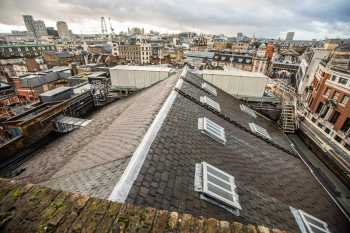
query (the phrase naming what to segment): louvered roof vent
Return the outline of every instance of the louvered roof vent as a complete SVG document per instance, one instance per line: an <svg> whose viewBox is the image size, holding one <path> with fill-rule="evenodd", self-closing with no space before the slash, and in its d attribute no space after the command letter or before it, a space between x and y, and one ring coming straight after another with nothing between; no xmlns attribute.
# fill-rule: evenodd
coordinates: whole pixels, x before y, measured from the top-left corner
<svg viewBox="0 0 350 233"><path fill-rule="evenodd" d="M236 191L235 178L223 171L205 162L197 163L195 169L195 191L200 193L200 198L209 202L215 205L219 206L236 215L239 216L239 210L242 209L240 205L238 195Z"/></svg>

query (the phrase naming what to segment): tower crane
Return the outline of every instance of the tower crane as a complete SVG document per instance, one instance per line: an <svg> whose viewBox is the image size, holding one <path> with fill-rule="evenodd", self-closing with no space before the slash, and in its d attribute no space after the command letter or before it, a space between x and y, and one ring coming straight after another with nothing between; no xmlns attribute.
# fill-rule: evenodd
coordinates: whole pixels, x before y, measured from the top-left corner
<svg viewBox="0 0 350 233"><path fill-rule="evenodd" d="M111 18L109 17L108 19L110 28L111 36L114 36L115 35L114 31L114 27L113 29L111 22Z"/></svg>
<svg viewBox="0 0 350 233"><path fill-rule="evenodd" d="M102 15L101 20L101 29L102 35L104 35L108 33L108 32L105 19Z"/></svg>

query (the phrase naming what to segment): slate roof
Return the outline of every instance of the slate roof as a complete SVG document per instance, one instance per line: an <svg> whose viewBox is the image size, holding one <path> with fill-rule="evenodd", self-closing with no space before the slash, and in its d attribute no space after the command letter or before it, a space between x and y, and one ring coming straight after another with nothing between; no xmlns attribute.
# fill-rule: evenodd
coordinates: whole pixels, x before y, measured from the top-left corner
<svg viewBox="0 0 350 233"><path fill-rule="evenodd" d="M132 187L126 201L134 204L188 213L198 216L210 217L229 220L235 220L245 223L263 224L269 227L275 227L292 232L300 232L296 223L290 211L290 206L300 209L318 218L327 222L332 232L345 232L350 226L346 219L327 194L317 182L304 164L290 149L288 138L275 128L272 123L260 116L255 119L239 110L239 101L217 88L217 97L206 95L221 104L221 115L198 104L199 96L206 94L199 86L202 80L191 73L187 73L186 80L183 84L165 120L152 145L138 177ZM242 208L240 216L235 216L221 208L200 199L198 193L194 191L194 184L195 164L204 161L234 176ZM227 142L226 145L218 143L199 131L197 122L199 117L207 117L225 128ZM249 122L254 122L267 129L273 140L272 144L254 135L247 130Z"/></svg>
<svg viewBox="0 0 350 233"><path fill-rule="evenodd" d="M87 126L60 137L55 140L35 153L32 159L24 163L19 169L25 168L25 171L15 178L26 182L38 183L49 187L55 189L86 194L96 197L107 199L124 170L127 165L132 154L144 136L145 132L162 105L177 80L177 75L173 75L157 84L130 97L114 102L86 118L93 120Z"/></svg>
<svg viewBox="0 0 350 233"><path fill-rule="evenodd" d="M192 214L196 217L200 216L278 228L292 232L299 232L298 228L289 208L291 206L303 210L328 223L332 232L346 232L350 225L303 163L291 149L288 138L277 129L274 124L259 114L254 118L240 110L239 101L217 88L217 96L211 96L201 88L202 79L188 71L185 80L180 88L176 90L177 96L151 146L146 159L126 199L127 203ZM109 196L130 162L130 158L141 143L142 138L174 86L177 79L176 74L134 96L112 104L93 115L91 124L58 139L40 150L34 158L23 165L26 169L18 178L23 180L42 184L55 189L77 192L105 199ZM200 199L198 193L194 191L194 180L195 164L203 161L207 162L235 177L242 210L241 215L237 217L223 209ZM225 128L227 142L224 146L198 131L198 117L207 117ZM271 136L272 142L255 135L249 129L249 122L254 122L267 130ZM220 104L222 112L216 112L202 105L199 100L205 94Z"/></svg>

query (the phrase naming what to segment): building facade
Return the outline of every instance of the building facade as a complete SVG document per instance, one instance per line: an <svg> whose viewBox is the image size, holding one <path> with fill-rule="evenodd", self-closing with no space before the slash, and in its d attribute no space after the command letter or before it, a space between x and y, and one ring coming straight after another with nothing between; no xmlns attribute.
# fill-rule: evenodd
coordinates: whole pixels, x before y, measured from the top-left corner
<svg viewBox="0 0 350 233"><path fill-rule="evenodd" d="M28 32L32 32L35 38L38 38L42 36L46 36L48 35L46 27L44 21L40 20L34 20L33 16L29 15L23 15L23 19Z"/></svg>
<svg viewBox="0 0 350 233"><path fill-rule="evenodd" d="M325 62L321 62L315 74L315 77L307 97L308 109L305 114L311 121L333 141L344 147L346 150L350 151L350 100L350 67L346 68L334 66L328 67Z"/></svg>
<svg viewBox="0 0 350 233"><path fill-rule="evenodd" d="M134 44L123 44L119 45L119 53L121 58L125 58L126 61L135 64L150 64L151 57L152 53L151 49L151 45L147 43L138 43Z"/></svg>
<svg viewBox="0 0 350 233"><path fill-rule="evenodd" d="M287 32L286 39L288 41L292 41L294 38L295 32Z"/></svg>
<svg viewBox="0 0 350 233"><path fill-rule="evenodd" d="M253 63L253 56L250 55L246 53L236 53L228 51L213 51L214 55L212 63L213 66L219 66L229 68L236 68L242 70L248 71L252 71Z"/></svg>
<svg viewBox="0 0 350 233"><path fill-rule="evenodd" d="M55 51L56 49L57 48L53 45L45 44L21 44L15 45L4 45L0 46L0 59L16 58L33 57L40 56L46 51Z"/></svg>
<svg viewBox="0 0 350 233"><path fill-rule="evenodd" d="M264 43L262 43L257 50L256 54L253 58L252 72L257 72L265 74L267 73L268 63L267 55L267 51L266 44Z"/></svg>
<svg viewBox="0 0 350 233"><path fill-rule="evenodd" d="M39 37L43 36L47 36L48 35L46 27L44 21L40 20L36 20L38 21L34 21L34 29L37 36Z"/></svg>
<svg viewBox="0 0 350 233"><path fill-rule="evenodd" d="M70 39L70 34L67 23L63 21L58 21L56 24L57 29L59 37L62 39Z"/></svg>

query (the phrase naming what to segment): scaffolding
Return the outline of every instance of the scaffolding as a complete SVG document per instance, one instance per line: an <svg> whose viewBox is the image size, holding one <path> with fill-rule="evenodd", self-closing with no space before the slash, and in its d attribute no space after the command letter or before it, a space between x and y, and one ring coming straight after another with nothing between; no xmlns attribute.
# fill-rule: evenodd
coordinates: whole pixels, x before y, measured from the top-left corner
<svg viewBox="0 0 350 233"><path fill-rule="evenodd" d="M282 108L281 116L280 117L279 122L278 122L280 127L284 133L294 133L298 126L296 115L297 117L296 109L297 111L296 104L296 98L297 96L296 89L289 85L281 81L277 81L276 83L275 94L281 98Z"/></svg>

